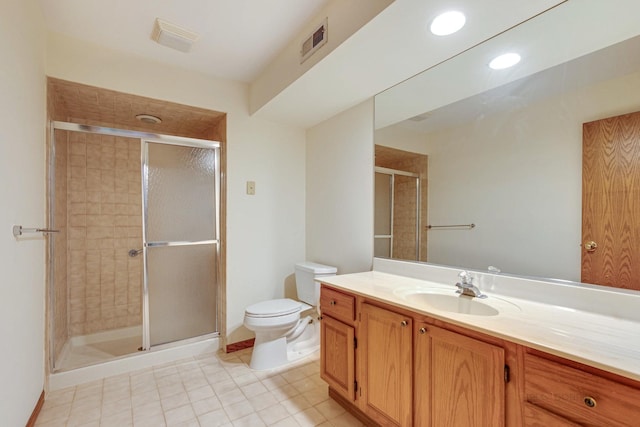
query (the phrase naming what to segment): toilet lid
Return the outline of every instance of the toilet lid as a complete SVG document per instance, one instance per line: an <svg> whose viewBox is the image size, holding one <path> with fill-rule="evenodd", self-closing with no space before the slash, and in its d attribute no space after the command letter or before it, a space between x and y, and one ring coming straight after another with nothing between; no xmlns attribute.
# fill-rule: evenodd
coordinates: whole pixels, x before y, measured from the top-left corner
<svg viewBox="0 0 640 427"><path fill-rule="evenodd" d="M254 317L273 317L291 314L301 310L301 306L300 302L289 299L276 299L272 300L264 301L248 306L245 311L247 315Z"/></svg>

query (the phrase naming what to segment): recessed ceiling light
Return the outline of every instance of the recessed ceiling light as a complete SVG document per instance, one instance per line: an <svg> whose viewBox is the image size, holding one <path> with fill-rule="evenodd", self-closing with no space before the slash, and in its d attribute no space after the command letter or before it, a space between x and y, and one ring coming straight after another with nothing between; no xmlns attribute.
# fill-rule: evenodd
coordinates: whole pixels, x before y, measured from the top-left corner
<svg viewBox="0 0 640 427"><path fill-rule="evenodd" d="M452 34L458 31L465 25L466 19L465 15L458 11L448 11L437 16L432 22L430 28L431 31L434 35L443 36Z"/></svg>
<svg viewBox="0 0 640 427"><path fill-rule="evenodd" d="M489 63L489 67L495 70L499 70L511 67L517 64L521 59L520 55L516 53L507 53L499 56L495 58Z"/></svg>
<svg viewBox="0 0 640 427"><path fill-rule="evenodd" d="M144 123L149 124L158 124L162 122L161 118L152 115L146 114L139 114L135 116L136 119Z"/></svg>

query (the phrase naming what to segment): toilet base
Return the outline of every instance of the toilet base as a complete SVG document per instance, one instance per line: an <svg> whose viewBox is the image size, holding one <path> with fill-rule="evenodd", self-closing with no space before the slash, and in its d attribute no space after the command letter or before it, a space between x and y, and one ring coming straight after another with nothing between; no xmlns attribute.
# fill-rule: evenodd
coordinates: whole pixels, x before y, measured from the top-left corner
<svg viewBox="0 0 640 427"><path fill-rule="evenodd" d="M257 334L253 349L251 360L249 366L251 369L258 370L264 370L271 369L282 366L288 363L286 345L287 347L286 339L284 336L279 338L273 339L268 338L264 339Z"/></svg>
<svg viewBox="0 0 640 427"><path fill-rule="evenodd" d="M320 333L319 329L320 323L316 320L306 328L304 332L293 342L288 344L287 353L287 358L289 362L293 362L299 359L307 356L319 350L320 346Z"/></svg>
<svg viewBox="0 0 640 427"><path fill-rule="evenodd" d="M286 336L275 337L270 334L263 334L257 333L249 366L253 370L266 370L273 369L285 366L313 353L319 349L319 322L315 321L307 326L304 331L296 338L288 343Z"/></svg>

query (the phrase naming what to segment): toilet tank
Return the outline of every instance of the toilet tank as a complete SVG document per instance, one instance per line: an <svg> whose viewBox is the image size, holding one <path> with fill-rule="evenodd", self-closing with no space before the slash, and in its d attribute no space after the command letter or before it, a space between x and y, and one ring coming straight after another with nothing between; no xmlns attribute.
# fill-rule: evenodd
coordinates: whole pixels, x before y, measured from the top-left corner
<svg viewBox="0 0 640 427"><path fill-rule="evenodd" d="M318 281L322 277L331 276L335 275L337 271L336 267L310 262L303 262L295 264L295 275L297 292L299 300L304 302L313 306L317 306L319 299L320 286Z"/></svg>

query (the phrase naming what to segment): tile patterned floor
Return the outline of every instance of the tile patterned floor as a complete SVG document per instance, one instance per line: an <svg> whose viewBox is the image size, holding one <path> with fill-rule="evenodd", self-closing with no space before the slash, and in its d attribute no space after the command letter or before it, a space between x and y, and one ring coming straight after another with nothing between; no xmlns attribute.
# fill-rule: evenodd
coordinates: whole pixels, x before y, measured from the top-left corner
<svg viewBox="0 0 640 427"><path fill-rule="evenodd" d="M53 392L48 395L36 424L40 427L103 426L125 427L216 426L252 427L267 426L290 427L307 426L338 427L362 426L361 423L328 397L326 384L319 378L319 360L316 354L284 369L258 372L250 370L247 365L251 353L249 349L230 354L214 353L186 359Z"/></svg>

